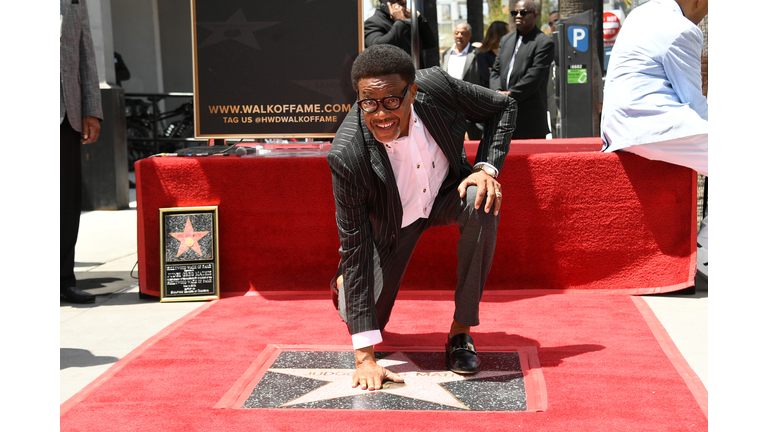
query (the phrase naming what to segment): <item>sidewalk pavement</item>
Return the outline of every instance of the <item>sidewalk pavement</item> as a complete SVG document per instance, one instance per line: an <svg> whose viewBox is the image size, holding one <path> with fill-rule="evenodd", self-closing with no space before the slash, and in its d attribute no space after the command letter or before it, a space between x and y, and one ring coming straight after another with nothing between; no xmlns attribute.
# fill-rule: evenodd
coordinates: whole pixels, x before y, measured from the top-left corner
<svg viewBox="0 0 768 432"><path fill-rule="evenodd" d="M114 211L94 211L82 213L76 252L76 272L78 287L97 295L96 303L82 305L60 302L60 403L64 402L97 378L117 361L167 326L205 303L201 302L183 302L161 303L157 300L139 299L137 255L137 219L135 190L131 189L131 201L129 209ZM697 289L694 295L669 294L644 297L698 377L708 387L708 296L705 290Z"/></svg>

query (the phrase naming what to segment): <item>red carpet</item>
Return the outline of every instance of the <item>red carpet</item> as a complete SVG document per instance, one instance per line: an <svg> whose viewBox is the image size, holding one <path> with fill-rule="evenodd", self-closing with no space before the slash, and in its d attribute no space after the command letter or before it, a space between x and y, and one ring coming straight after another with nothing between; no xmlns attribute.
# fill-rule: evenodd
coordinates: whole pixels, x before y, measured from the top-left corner
<svg viewBox="0 0 768 432"><path fill-rule="evenodd" d="M244 431L267 430L323 432L363 427L384 428L389 431L464 431L533 430L564 431L707 431L706 390L674 352L674 345L663 339L657 324L645 320L648 310L639 310L635 299L622 295L563 295L521 296L499 291L487 293L481 306L481 324L472 333L479 350L508 346L536 347L546 394L545 410L537 412L474 412L418 411L396 412L310 409L246 409L214 408L243 377L268 345L349 345L349 337L326 294L285 295L271 294L229 297L210 303L169 328L121 360L94 383L61 406L61 431ZM421 293L405 292L401 294L384 335L387 346L419 348L441 346L451 317L452 295L442 292Z"/></svg>
<svg viewBox="0 0 768 432"><path fill-rule="evenodd" d="M574 152L507 156L500 180L506 197L502 208L495 259L487 283L486 290L547 290L551 293L572 290L638 294L668 292L692 286L695 273L696 193L696 173L689 169L624 153ZM330 171L324 157L284 157L240 158L236 157L176 158L147 158L136 163L138 214L138 253L141 292L159 297L160 269L159 208L219 205L220 284L222 292L271 291L319 291L327 288L340 258ZM427 231L416 249L403 284L403 290L446 290L455 288L457 227L447 227Z"/></svg>

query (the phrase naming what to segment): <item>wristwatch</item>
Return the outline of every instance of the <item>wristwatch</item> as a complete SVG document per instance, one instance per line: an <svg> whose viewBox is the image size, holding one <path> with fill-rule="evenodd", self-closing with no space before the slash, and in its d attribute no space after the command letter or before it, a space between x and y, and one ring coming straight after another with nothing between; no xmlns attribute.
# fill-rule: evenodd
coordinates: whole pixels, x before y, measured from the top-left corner
<svg viewBox="0 0 768 432"><path fill-rule="evenodd" d="M485 172L493 178L497 178L498 174L498 171L490 165L488 164L482 164L477 166L476 166L473 171L473 172L477 172L481 170Z"/></svg>

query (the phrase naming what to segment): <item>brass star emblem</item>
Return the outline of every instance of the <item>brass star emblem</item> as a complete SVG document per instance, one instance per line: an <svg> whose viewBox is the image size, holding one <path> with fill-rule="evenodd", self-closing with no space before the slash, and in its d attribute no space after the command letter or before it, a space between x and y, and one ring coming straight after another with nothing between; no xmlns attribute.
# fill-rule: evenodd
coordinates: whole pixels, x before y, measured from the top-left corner
<svg viewBox="0 0 768 432"><path fill-rule="evenodd" d="M185 228L183 232L175 233L168 233L180 242L179 248L176 256L179 257L185 252L190 249L197 253L198 255L203 256L199 243L199 240L209 233L209 231L202 231L196 232L194 230L189 217L187 217Z"/></svg>

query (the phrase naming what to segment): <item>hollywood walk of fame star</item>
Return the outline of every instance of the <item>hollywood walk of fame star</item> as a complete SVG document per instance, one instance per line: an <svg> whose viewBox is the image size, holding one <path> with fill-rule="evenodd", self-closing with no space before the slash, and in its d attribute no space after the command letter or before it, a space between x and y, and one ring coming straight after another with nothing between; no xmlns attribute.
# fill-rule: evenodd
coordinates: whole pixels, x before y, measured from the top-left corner
<svg viewBox="0 0 768 432"><path fill-rule="evenodd" d="M331 399L370 394L377 392L381 392L412 399L426 401L466 410L468 408L440 384L449 382L479 379L520 373L520 371L482 371L473 375L461 375L445 370L425 370L419 367L402 352L397 352L376 362L381 366L398 374L405 379L406 386L396 386L373 391L363 390L359 387L351 388L351 379L355 369L330 369L272 368L268 371L282 374L327 381L327 384L282 405L284 407Z"/></svg>
<svg viewBox="0 0 768 432"><path fill-rule="evenodd" d="M233 15L224 22L198 22L197 25L214 32L197 47L202 48L208 46L227 40L233 40L258 50L262 49L253 34L254 31L260 30L281 23L279 22L251 22L247 20L242 10L238 9Z"/></svg>
<svg viewBox="0 0 768 432"><path fill-rule="evenodd" d="M193 228L189 217L187 217L185 228L183 232L177 233L168 233L180 242L179 248L176 256L179 256L189 249L192 250L201 256L203 255L199 245L199 240L209 233L209 231L203 231L195 232Z"/></svg>

